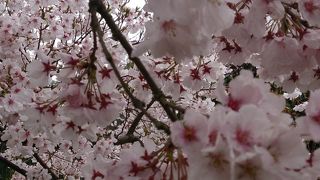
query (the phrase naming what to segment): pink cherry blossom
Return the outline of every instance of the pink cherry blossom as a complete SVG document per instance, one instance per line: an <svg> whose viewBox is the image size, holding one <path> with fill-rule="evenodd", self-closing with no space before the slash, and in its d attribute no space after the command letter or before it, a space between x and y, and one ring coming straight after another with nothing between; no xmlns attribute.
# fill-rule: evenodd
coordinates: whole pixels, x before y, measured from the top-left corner
<svg viewBox="0 0 320 180"><path fill-rule="evenodd" d="M317 18L320 14L320 2L316 0L303 0L299 2L299 9L300 9L303 16L303 17L311 23L311 25L314 25L319 26L320 22L319 23L319 18Z"/></svg>
<svg viewBox="0 0 320 180"><path fill-rule="evenodd" d="M314 180L319 178L320 86L320 0L147 0L139 6L134 0L9 0L0 2L0 129L1 147L0 164L4 166L1 179L60 179L171 180L217 179L226 180L299 180L303 179Z"/></svg>
<svg viewBox="0 0 320 180"><path fill-rule="evenodd" d="M311 93L310 98L311 98L306 108L306 112L307 116L302 118L304 126L307 128L306 130L310 135L313 139L318 140L320 139L318 131L319 125L319 114L320 110L318 105L319 93L320 93L318 90Z"/></svg>

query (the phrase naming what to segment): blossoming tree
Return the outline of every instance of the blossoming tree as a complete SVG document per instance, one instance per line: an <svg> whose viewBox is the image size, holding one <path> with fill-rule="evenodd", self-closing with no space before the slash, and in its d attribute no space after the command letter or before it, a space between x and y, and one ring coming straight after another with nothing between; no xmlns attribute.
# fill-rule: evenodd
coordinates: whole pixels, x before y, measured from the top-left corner
<svg viewBox="0 0 320 180"><path fill-rule="evenodd" d="M320 137L320 0L147 0L143 8L129 6L130 0L2 0L0 7L0 179L49 179L176 180L212 179L223 180L302 180L315 180L320 177L320 154L316 147Z"/></svg>

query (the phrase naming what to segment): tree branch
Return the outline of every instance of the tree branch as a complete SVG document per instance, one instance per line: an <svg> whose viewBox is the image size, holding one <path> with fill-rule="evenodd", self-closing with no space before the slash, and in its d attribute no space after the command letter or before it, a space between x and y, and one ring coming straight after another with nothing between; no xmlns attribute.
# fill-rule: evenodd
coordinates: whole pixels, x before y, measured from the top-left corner
<svg viewBox="0 0 320 180"><path fill-rule="evenodd" d="M128 143L133 143L138 141L141 145L142 146L144 146L143 142L141 141L139 137L132 135L125 135L123 136L122 136L117 139L118 141L113 144L116 145L120 145Z"/></svg>
<svg viewBox="0 0 320 180"><path fill-rule="evenodd" d="M40 157L37 153L33 153L35 154L33 155L37 161L43 168L48 170L49 174L52 176L52 180L56 180L60 179L58 177L47 165Z"/></svg>
<svg viewBox="0 0 320 180"><path fill-rule="evenodd" d="M90 7L90 11L92 18L92 26L93 32L97 32L98 38L102 48L102 52L103 52L107 60L113 69L117 78L120 82L124 89L127 95L129 96L133 103L133 106L142 111L138 114L132 125L129 129L127 135L123 136L121 142L135 142L137 139L133 134L134 131L144 114L147 114L147 110L154 102L156 100L160 100L155 97L153 99L150 103L146 109L144 109L144 104L142 105L143 102L133 96L127 85L123 80L118 69L117 68L111 55L107 48L103 39L103 33L99 25L98 20L96 16L95 7ZM167 125L159 121L155 120L152 116L148 114L148 117L156 127L157 128L164 130L167 134L171 134ZM164 107L168 108L168 102L164 102ZM120 143L116 143L116 145L122 143L118 142Z"/></svg>
<svg viewBox="0 0 320 180"><path fill-rule="evenodd" d="M21 168L13 163L7 159L1 156L0 157L0 162L4 163L5 165L17 172L26 177L27 175L26 176L27 171Z"/></svg>
<svg viewBox="0 0 320 180"><path fill-rule="evenodd" d="M127 133L127 135L132 135L134 132L140 121L144 115L145 113L145 111L143 111L139 113L133 121ZM147 105L146 110L147 111L152 105L155 101L153 98L150 103Z"/></svg>
<svg viewBox="0 0 320 180"><path fill-rule="evenodd" d="M139 137L133 135L135 130L143 116L143 115L147 114L147 116L155 126L157 128L160 130L164 130L167 134L170 134L170 130L168 126L164 122L158 121L149 114L147 113L147 109L151 107L156 100L160 103L167 113L170 119L173 121L177 120L176 115L169 108L168 103L164 97L165 97L161 90L157 87L155 83L139 59L137 62L141 63L140 68L141 66L142 70L139 68L140 72L145 70L146 77L150 78L153 89L153 94L154 96L152 100L148 105L146 109L144 107L144 103L133 95L128 86L124 81L121 76L120 72L115 64L112 56L108 50L105 44L103 37L103 33L97 18L96 13L97 7L92 4L95 0L91 0L89 4L90 8L88 9L91 14L91 24L92 30L94 34L94 38L98 38L100 44L102 48L102 52L104 53L105 57L113 69L117 78L124 89L126 93L132 101L134 107L142 111L136 116L133 122L126 135L119 137L115 145L121 145L127 143L132 143L138 141L143 147L143 144ZM131 48L130 53L132 49L130 45L123 36L122 34L121 34L127 44ZM113 25L121 32L114 23L112 18Z"/></svg>
<svg viewBox="0 0 320 180"><path fill-rule="evenodd" d="M158 120L153 117L148 113L146 112L145 114L150 120L158 130L162 130L168 135L170 135L170 129L168 125Z"/></svg>
<svg viewBox="0 0 320 180"><path fill-rule="evenodd" d="M100 27L97 16L96 15L96 8L91 6L89 10L91 14L91 21L92 30L94 33L97 32L99 42L102 48L102 52L104 53L105 57L113 69L116 76L124 90L129 97L132 101L133 105L139 109L143 108L144 106L144 102L140 101L140 100L133 96L128 86L123 80L120 73L115 64L113 59L104 42L103 37L103 33Z"/></svg>
<svg viewBox="0 0 320 180"><path fill-rule="evenodd" d="M164 94L161 90L157 85L141 61L138 57L132 57L131 54L133 49L128 41L116 24L112 17L101 0L90 0L89 5L90 8L95 8L96 10L102 17L106 22L111 30L112 33L114 38L120 42L120 43L126 51L129 56L129 59L132 60L139 70L150 87L155 99L159 102L165 111L168 116L173 122L179 119L177 117L176 115L172 109L170 109L167 102Z"/></svg>

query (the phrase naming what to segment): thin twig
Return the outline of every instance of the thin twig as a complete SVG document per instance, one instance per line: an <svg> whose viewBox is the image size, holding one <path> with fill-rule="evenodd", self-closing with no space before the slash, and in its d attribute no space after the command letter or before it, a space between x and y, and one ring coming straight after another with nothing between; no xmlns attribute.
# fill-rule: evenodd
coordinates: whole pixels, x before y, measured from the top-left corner
<svg viewBox="0 0 320 180"><path fill-rule="evenodd" d="M127 133L127 135L132 135L134 132L140 121L144 115L145 113L145 111L143 111L139 113L133 121ZM153 98L150 103L147 105L146 110L147 111L152 105L155 101Z"/></svg>

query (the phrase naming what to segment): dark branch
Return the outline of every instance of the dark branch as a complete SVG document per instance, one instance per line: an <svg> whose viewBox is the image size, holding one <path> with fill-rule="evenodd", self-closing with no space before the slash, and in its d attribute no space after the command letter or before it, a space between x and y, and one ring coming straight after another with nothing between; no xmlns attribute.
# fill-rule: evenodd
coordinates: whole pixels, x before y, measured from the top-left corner
<svg viewBox="0 0 320 180"><path fill-rule="evenodd" d="M114 145L120 145L128 143L133 143L138 141L139 143L140 141L141 146L144 146L143 142L141 141L139 137L131 135L125 135L123 136L122 136L117 139L118 140L115 144L114 142Z"/></svg>
<svg viewBox="0 0 320 180"><path fill-rule="evenodd" d="M134 142L140 139L135 136L133 136L133 133L138 124L143 116L143 115L147 113L147 110L153 104L156 99L161 103L163 101L159 101L160 100L155 97L153 99L149 104L146 110L145 108L144 110L144 103L135 97L133 95L129 89L128 86L123 80L118 69L117 68L111 55L107 48L103 39L103 33L99 25L98 20L96 15L96 11L95 7L90 7L90 11L92 18L92 26L93 32L97 32L97 35L102 48L102 52L104 53L105 57L113 69L117 78L120 82L124 89L126 93L130 98L132 100L133 106L142 111L138 114L132 125L129 129L127 135L120 137L115 145L119 145L120 144ZM151 115L148 115L148 117L156 127L162 129L160 130L164 130L167 134L170 134L169 128L163 123L154 119ZM167 109L168 107L165 100L165 102L163 102L163 107Z"/></svg>
<svg viewBox="0 0 320 180"><path fill-rule="evenodd" d="M52 180L56 180L60 179L58 177L47 165L40 157L37 153L33 153L35 154L33 155L37 161L43 168L48 170L49 174L52 176Z"/></svg>
<svg viewBox="0 0 320 180"><path fill-rule="evenodd" d="M4 163L4 164L12 169L17 172L26 177L27 175L26 176L27 171L21 168L13 163L7 159L1 156L0 157L0 162Z"/></svg>
<svg viewBox="0 0 320 180"><path fill-rule="evenodd" d="M130 90L128 86L123 80L120 73L115 64L112 56L108 50L104 42L103 37L103 33L100 27L96 13L95 7L91 7L90 5L90 12L92 17L91 22L92 29L95 35L95 32L97 32L99 42L102 48L102 52L104 53L105 57L113 69L116 76L124 90L129 97L132 101L133 105L137 108L140 109L144 107L144 102L141 101L135 97L133 95Z"/></svg>
<svg viewBox="0 0 320 180"><path fill-rule="evenodd" d="M150 120L158 130L163 130L166 134L170 135L170 129L168 125L158 120L153 117L148 113L146 112L145 114Z"/></svg>
<svg viewBox="0 0 320 180"><path fill-rule="evenodd" d="M134 132L140 121L144 115L145 113L145 111L140 112L137 116L136 116L131 125L127 133L127 135L132 135ZM155 101L153 98L150 103L147 105L146 110L147 111L152 105Z"/></svg>
<svg viewBox="0 0 320 180"><path fill-rule="evenodd" d="M129 59L133 61L139 70L150 87L155 99L159 102L165 111L168 116L173 122L179 119L177 117L173 110L169 107L164 94L161 90L157 85L141 61L138 57L132 57L131 54L133 49L130 44L120 30L113 19L113 18L101 0L90 0L89 4L90 8L95 8L96 10L102 17L106 22L111 30L113 37L115 37L120 43L126 51L129 56Z"/></svg>

